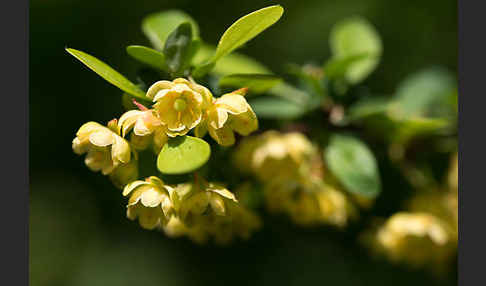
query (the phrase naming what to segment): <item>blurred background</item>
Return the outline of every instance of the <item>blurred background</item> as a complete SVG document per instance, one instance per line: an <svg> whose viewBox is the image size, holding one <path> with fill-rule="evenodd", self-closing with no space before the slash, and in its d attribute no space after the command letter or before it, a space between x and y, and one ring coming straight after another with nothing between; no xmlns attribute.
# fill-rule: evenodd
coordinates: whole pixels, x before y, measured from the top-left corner
<svg viewBox="0 0 486 286"><path fill-rule="evenodd" d="M86 168L81 157L72 152L71 143L77 129L85 122L92 120L104 123L122 113L121 92L82 65L64 51L65 46L85 51L105 61L132 80L139 65L125 53L125 46L132 44L150 45L140 30L141 19L149 13L167 9L182 9L199 23L202 39L215 45L224 30L238 18L257 9L277 3L285 8L284 16L278 23L250 42L240 51L257 59L277 73L283 71L285 63L321 63L329 57L328 32L334 22L352 15L362 15L375 25L383 40L384 52L379 68L364 83L372 92L389 95L406 75L432 65L441 65L457 73L457 3L453 0L394 0L386 0L226 1L183 1L141 0L137 1L51 0L30 0L30 277L32 285L220 285L276 284L291 285L319 284L325 285L456 285L456 268L443 277L374 259L356 240L360 228L353 225L342 231L326 227L307 229L293 225L285 218L265 216L263 229L246 242L236 242L229 247L199 246L186 239L170 239L155 231L146 231L125 217L125 200L107 178ZM396 186L399 176L393 168L380 166L384 196L391 200L377 202L376 215L387 216L398 209L403 193L387 186Z"/></svg>

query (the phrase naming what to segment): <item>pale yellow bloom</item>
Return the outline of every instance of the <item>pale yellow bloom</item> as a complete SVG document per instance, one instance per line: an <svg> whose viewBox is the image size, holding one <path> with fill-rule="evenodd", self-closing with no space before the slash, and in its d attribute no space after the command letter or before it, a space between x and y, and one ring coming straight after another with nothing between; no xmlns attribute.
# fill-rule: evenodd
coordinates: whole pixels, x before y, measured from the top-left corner
<svg viewBox="0 0 486 286"><path fill-rule="evenodd" d="M258 121L256 116L251 107L243 96L237 93L228 93L214 100L207 110L206 113L206 118L203 124L199 125L196 129L196 136L203 137L208 130L210 135L219 144L223 146L229 146L235 144L235 138L234 131L244 136L246 136L258 129Z"/></svg>
<svg viewBox="0 0 486 286"><path fill-rule="evenodd" d="M161 121L167 128L167 135L174 137L178 135L184 135L201 122L203 113L203 109L207 108L208 104L212 102L212 94L207 88L182 78L178 78L171 82L163 80L155 83L148 89L146 96L155 102L154 107Z"/></svg>
<svg viewBox="0 0 486 286"><path fill-rule="evenodd" d="M241 143L238 147L235 156L236 165L243 169L249 169L264 182L273 179L293 177L300 177L304 172L307 177L311 171L313 158L318 156L317 148L302 134L297 132L287 133L283 134L276 131L269 131L257 136L243 139Z"/></svg>
<svg viewBox="0 0 486 286"><path fill-rule="evenodd" d="M438 264L447 261L454 254L456 241L451 231L443 221L435 216L427 213L400 212L393 215L377 230L375 241L375 250L386 255L390 260L398 262L405 262L414 266L431 265Z"/></svg>
<svg viewBox="0 0 486 286"><path fill-rule="evenodd" d="M306 184L293 180L279 180L266 184L264 191L266 205L270 212L288 214L293 221L297 224L305 226L309 226L321 224L328 224L343 227L347 225L351 218L355 216L356 212L349 200L343 193L321 183Z"/></svg>
<svg viewBox="0 0 486 286"><path fill-rule="evenodd" d="M118 128L120 128L122 136L125 137L132 129L130 144L131 142L132 147L138 150L145 150L152 142L153 144L154 150L157 154L166 142L167 142L168 138L166 134L166 127L164 126L154 110L130 110L122 115L118 123Z"/></svg>
<svg viewBox="0 0 486 286"><path fill-rule="evenodd" d="M180 201L180 205L177 205L179 213L179 215L185 222L190 223L204 215L213 214L218 216L222 216L226 215L227 205L229 201L236 202L237 201L233 193L218 184L212 183L201 183L202 187L194 184L181 184L176 187L176 192Z"/></svg>
<svg viewBox="0 0 486 286"><path fill-rule="evenodd" d="M118 130L111 123L112 129L106 127L94 122L87 122L78 131L75 138L72 143L72 148L75 153L80 155L86 153L85 164L93 171L100 171L105 175L110 174L115 168L121 164L125 164L129 162L131 157L131 151L128 142L119 135Z"/></svg>
<svg viewBox="0 0 486 286"><path fill-rule="evenodd" d="M164 184L162 180L154 176L152 176L143 181L135 181L129 184L124 188L123 193L124 197L130 195L127 207L127 217L132 220L138 219L141 226L147 229L154 229L155 227L164 225L167 223L174 213L173 205L170 197L171 195L172 188Z"/></svg>
<svg viewBox="0 0 486 286"><path fill-rule="evenodd" d="M209 213L193 218L193 221L188 224L183 220L177 217L172 217L167 225L163 226L162 229L169 237L177 237L186 236L193 241L197 243L205 243L212 237L217 244L227 244L237 237L245 240L249 238L253 232L261 228L262 223L259 217L254 213L231 200L225 203L225 215L218 215L214 213Z"/></svg>

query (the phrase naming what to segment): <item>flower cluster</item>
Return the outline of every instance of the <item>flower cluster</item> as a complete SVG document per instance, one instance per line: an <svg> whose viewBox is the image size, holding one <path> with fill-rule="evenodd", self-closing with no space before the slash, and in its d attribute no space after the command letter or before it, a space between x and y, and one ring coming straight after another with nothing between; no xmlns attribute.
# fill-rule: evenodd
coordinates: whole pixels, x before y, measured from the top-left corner
<svg viewBox="0 0 486 286"><path fill-rule="evenodd" d="M363 235L363 239L376 253L384 256L395 262L400 262L417 267L430 267L435 271L443 271L444 267L450 262L457 250L458 236L458 220L457 205L458 201L457 182L457 154L452 161L447 183L447 187L429 190L423 190L411 198L406 205L406 211L396 213Z"/></svg>
<svg viewBox="0 0 486 286"><path fill-rule="evenodd" d="M135 101L138 110L129 110L120 117L109 122L107 127L95 122L89 122L81 126L72 143L73 152L80 155L86 154L85 163L92 171L101 171L103 175L108 175L116 186L123 189L123 196L129 196L127 208L127 217L132 220L138 220L141 227L148 229L159 229L173 237L184 235L197 242L205 242L212 236L215 241L222 244L230 242L234 237L248 238L250 234L261 226L260 218L250 210L239 204L235 196L221 185L207 182L200 178L193 183L186 183L175 185L167 185L159 177L151 176L144 181L138 180L138 152L151 148L157 155L171 137L183 136L193 129L197 137L202 137L208 132L220 145L227 146L235 143L234 131L243 135L247 135L258 128L257 118L244 97L247 89L240 89L215 99L208 89L190 80L178 78L173 81L158 81L149 88L145 96L154 103L151 109Z"/></svg>
<svg viewBox="0 0 486 286"><path fill-rule="evenodd" d="M235 195L219 184L209 183L197 177L194 183L184 183L176 185L167 185L159 178L152 176L143 181L136 181L127 185L123 191L123 196L130 196L127 207L127 217L132 220L138 219L140 225L147 229L159 229L165 232L168 236L173 237L187 236L192 240L200 243L205 242L212 236L217 243L226 244L236 237L245 239L249 238L250 234L262 225L258 216L238 203Z"/></svg>
<svg viewBox="0 0 486 286"><path fill-rule="evenodd" d="M285 213L296 223L302 225L329 224L344 227L355 213L355 209L346 195L324 181L323 166L318 150L303 134L295 132L283 134L275 131L268 131L260 135L243 139L235 154L236 165L244 172L249 171L263 183L263 187L266 207L273 213Z"/></svg>

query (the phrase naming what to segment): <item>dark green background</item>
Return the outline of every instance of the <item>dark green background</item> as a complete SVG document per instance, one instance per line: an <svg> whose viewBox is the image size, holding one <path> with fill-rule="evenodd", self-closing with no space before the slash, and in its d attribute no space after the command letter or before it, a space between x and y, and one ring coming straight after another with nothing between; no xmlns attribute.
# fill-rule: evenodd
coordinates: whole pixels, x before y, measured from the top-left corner
<svg viewBox="0 0 486 286"><path fill-rule="evenodd" d="M273 3L284 5L285 13L278 23L246 45L241 51L259 60L277 72L282 71L285 63L321 63L329 56L328 33L332 24L346 16L363 15L376 26L383 39L384 55L379 68L364 84L377 94L389 94L405 75L431 65L442 65L457 73L457 2L448 0L414 1L367 0L259 1L156 1L32 0L30 10L30 262L31 285L246 285L250 284L313 285L456 285L456 271L452 266L448 277L439 278L422 271L413 271L372 258L355 240L361 226L352 226L346 231L338 231L331 228L303 229L289 224L285 218L266 217L264 229L247 242L239 242L230 247L198 246L184 239L172 240L159 233L142 230L138 225L125 218L125 200L106 178L84 167L83 159L72 152L71 143L76 131L84 122L92 120L104 123L122 113L120 92L83 66L63 50L67 46L82 50L99 57L132 79L139 65L125 54L125 47L130 44L148 44L140 29L140 23L145 14L171 8L181 9L192 15L200 25L202 39L214 44L227 27L240 16ZM397 189L402 184L394 169L381 165L384 191L376 214L388 215L397 210L401 200L409 190L407 186Z"/></svg>

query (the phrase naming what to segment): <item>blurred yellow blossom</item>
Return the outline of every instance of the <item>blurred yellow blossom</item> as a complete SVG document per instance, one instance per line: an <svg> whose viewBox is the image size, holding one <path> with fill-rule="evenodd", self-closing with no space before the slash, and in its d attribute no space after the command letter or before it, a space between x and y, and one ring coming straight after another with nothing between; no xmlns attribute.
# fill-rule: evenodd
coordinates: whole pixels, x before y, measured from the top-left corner
<svg viewBox="0 0 486 286"><path fill-rule="evenodd" d="M128 163L131 158L131 151L128 142L119 135L119 130L116 129L116 124L112 121L110 125L111 129L94 122L85 123L78 131L72 143L72 148L75 153L80 155L86 153L85 164L93 171L100 171L105 175L110 174L115 168L121 164Z"/></svg>
<svg viewBox="0 0 486 286"><path fill-rule="evenodd" d="M201 178L196 184L188 183L180 184L174 187L172 196L177 216L171 218L167 225L160 226L161 228L168 236L175 237L186 236L192 240L199 243L203 243L212 237L218 244L225 244L231 241L235 237L239 237L243 239L248 239L251 233L261 227L261 222L258 216L238 203L233 193L218 184L205 182Z"/></svg>
<svg viewBox="0 0 486 286"><path fill-rule="evenodd" d="M183 78L178 78L172 81L161 80L155 83L148 89L146 96L155 102L154 107L161 121L167 128L167 135L174 137L178 135L185 135L193 128L197 126L202 120L203 111L212 101L212 93L205 87Z"/></svg>
<svg viewBox="0 0 486 286"><path fill-rule="evenodd" d="M302 184L301 182L288 180L289 181L273 181L265 186L264 192L266 205L269 211L276 213L284 213L288 214L294 223L305 226L310 226L320 224L328 224L343 227L347 225L350 219L354 217L357 212L346 195L330 186L321 183L307 184Z"/></svg>
<svg viewBox="0 0 486 286"><path fill-rule="evenodd" d="M306 172L310 172L312 158L318 156L317 150L309 140L302 134L297 132L285 133L283 134L276 131L268 131L263 134L243 139L241 143L238 147L235 154L235 160L236 166L243 170L249 169L259 178L263 181L269 180L270 178L291 177L299 176L302 171Z"/></svg>
<svg viewBox="0 0 486 286"><path fill-rule="evenodd" d="M166 224L174 213L174 210L172 202L170 198L170 187L166 186L158 177L152 176L143 181L135 181L127 185L126 186L123 191L123 195L126 196L130 195L127 207L127 217L132 220L138 219L141 226L147 229L153 229L158 226Z"/></svg>
<svg viewBox="0 0 486 286"><path fill-rule="evenodd" d="M437 267L452 257L455 251L457 241L449 226L440 219L435 216L428 213L418 212L399 212L387 219L385 223L378 228L374 237L373 245L376 252L384 255L393 261L407 263L412 266L430 266Z"/></svg>
<svg viewBox="0 0 486 286"><path fill-rule="evenodd" d="M203 137L208 130L210 135L210 136L222 146L229 146L235 143L234 131L244 136L246 136L258 129L258 121L256 116L251 107L247 102L243 95L241 90L239 90L231 93L225 94L218 98L213 100L206 112L206 120L196 128L196 135L199 137Z"/></svg>

